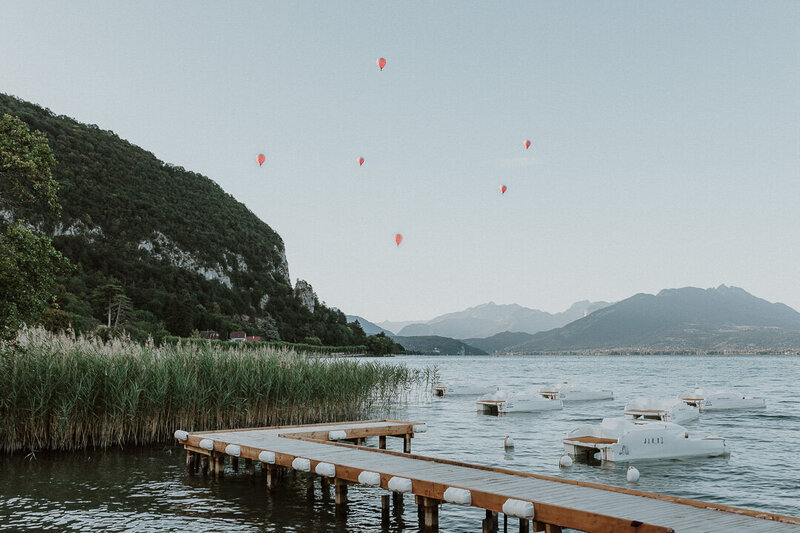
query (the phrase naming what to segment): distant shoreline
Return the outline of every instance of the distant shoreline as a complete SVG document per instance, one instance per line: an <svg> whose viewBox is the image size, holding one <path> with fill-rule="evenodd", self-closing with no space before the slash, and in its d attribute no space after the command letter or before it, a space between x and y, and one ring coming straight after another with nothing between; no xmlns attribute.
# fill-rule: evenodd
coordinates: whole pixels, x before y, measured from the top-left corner
<svg viewBox="0 0 800 533"><path fill-rule="evenodd" d="M627 355L631 356L644 355L691 355L695 356L712 355L716 356L737 355L769 355L796 356L800 355L800 349L796 350L774 350L744 351L730 350L724 351L702 350L595 350L549 351L518 353L498 353L483 355L428 353L418 353L396 354L398 355L421 356L443 356L452 357L456 356L471 357L527 356L538 355L548 356L559 355L567 356L571 355L590 356Z"/></svg>

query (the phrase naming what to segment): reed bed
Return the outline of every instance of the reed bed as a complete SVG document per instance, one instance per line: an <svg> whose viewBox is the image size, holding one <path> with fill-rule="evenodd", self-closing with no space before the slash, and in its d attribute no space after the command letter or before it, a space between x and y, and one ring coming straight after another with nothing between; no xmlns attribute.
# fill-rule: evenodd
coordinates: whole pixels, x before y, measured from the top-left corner
<svg viewBox="0 0 800 533"><path fill-rule="evenodd" d="M403 393L427 380L430 371L416 371L401 365L314 356L268 347L257 349L194 343L167 344L163 346L143 345L119 338L105 343L99 340L52 334L40 329L24 329L14 343L0 344L0 448L6 452L148 444L169 441L175 429L200 430L338 421L375 416L387 410Z"/></svg>

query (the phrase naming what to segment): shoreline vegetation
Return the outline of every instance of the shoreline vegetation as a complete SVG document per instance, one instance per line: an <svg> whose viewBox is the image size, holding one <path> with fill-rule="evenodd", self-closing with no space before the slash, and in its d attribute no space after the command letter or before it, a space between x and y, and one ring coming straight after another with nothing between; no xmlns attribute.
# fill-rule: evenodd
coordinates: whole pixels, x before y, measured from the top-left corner
<svg viewBox="0 0 800 533"><path fill-rule="evenodd" d="M434 379L435 370L413 370L401 365L308 354L273 346L237 346L179 341L158 346L151 343L141 344L122 338L108 340L51 333L41 328L22 328L14 342L0 342L0 450L5 453L80 449L168 442L177 428L189 431L342 421L385 413L413 387Z"/></svg>

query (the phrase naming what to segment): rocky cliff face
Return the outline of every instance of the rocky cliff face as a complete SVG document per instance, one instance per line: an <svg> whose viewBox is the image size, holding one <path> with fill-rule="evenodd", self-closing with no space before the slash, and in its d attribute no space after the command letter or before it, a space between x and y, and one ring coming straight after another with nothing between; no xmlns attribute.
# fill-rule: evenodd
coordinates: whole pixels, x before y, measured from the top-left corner
<svg viewBox="0 0 800 533"><path fill-rule="evenodd" d="M297 279L294 290L295 297L300 301L301 305L311 312L313 312L317 303L317 297L313 290L312 286L304 280Z"/></svg>

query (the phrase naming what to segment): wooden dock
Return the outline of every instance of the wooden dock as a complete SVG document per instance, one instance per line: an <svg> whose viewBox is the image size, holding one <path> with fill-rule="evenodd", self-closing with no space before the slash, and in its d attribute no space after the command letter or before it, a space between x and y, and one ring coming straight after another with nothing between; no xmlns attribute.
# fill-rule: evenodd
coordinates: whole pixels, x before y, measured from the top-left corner
<svg viewBox="0 0 800 533"><path fill-rule="evenodd" d="M704 502L573 480L538 475L411 454L411 443L415 433L424 430L424 424L388 420L230 430L190 433L178 431L175 435L187 451L187 469L222 476L227 457L237 469L240 458L244 460L247 471L252 475L258 462L265 475L268 490L275 489L288 469L309 472L309 484L318 476L325 487L334 485L336 504L346 503L348 484L361 483L393 491L394 505L402 505L404 494L415 496L421 525L431 530L438 529L438 509L441 504L462 504L484 509L483 531L497 531L499 515L519 521L519 532L538 531L555 533L567 528L589 532L665 533L670 532L789 532L800 533L800 519ZM386 450L386 438L402 438L404 452ZM389 495L382 495L383 521L389 520ZM367 437L379 437L379 448L368 448L361 445Z"/></svg>

